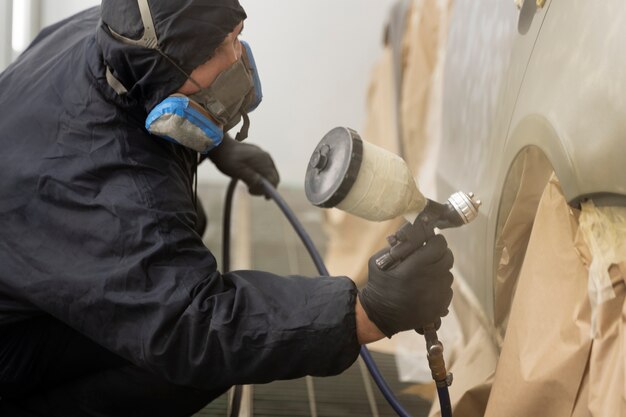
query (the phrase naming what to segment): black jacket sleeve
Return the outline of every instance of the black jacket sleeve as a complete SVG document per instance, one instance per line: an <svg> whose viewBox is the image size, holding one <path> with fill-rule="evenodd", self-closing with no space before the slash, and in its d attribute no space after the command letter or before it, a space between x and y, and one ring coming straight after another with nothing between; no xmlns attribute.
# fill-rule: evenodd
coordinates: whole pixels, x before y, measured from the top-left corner
<svg viewBox="0 0 626 417"><path fill-rule="evenodd" d="M2 233L14 242L9 256L4 254L2 284L4 291L63 321L103 346L142 367L149 369L175 383L205 388L216 388L312 375L329 375L341 372L355 360L358 353L354 312L356 289L352 281L345 277L329 278L284 277L261 271L238 271L222 275L218 270L215 260L195 230L195 213L192 196L182 187L177 187L176 171L165 165L164 172L151 171L139 164L94 175L89 168L85 172L86 181L71 181L65 175L67 165L80 164L80 156L57 157L38 182L37 190L27 206L2 217Z"/></svg>
<svg viewBox="0 0 626 417"><path fill-rule="evenodd" d="M116 169L94 172L92 168L111 156L92 154L90 158L63 150L47 163L46 174L39 178L35 195L22 211L9 214L3 233L22 236L15 243L8 265L9 276L21 279L5 281L12 293L68 324L103 346L142 367L149 369L175 383L205 388L221 388L234 384L255 383L311 375L329 375L341 372L354 361L358 353L354 312L356 288L349 278L328 278L284 277L261 271L239 271L222 275L218 270L215 259L195 230L196 218L189 182L177 159L164 152L160 170L151 169L158 151L133 158L135 163L127 166L117 163ZM70 179L67 166L82 166L84 170L83 179Z"/></svg>

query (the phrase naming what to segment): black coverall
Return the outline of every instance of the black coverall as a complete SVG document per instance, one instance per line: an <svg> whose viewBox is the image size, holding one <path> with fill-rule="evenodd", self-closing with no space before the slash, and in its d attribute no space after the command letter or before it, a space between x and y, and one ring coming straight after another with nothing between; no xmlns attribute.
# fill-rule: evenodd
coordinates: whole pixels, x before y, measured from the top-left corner
<svg viewBox="0 0 626 417"><path fill-rule="evenodd" d="M28 49L0 75L0 363L0 416L159 415L168 416L189 415L234 384L256 383L314 375L333 375L345 370L358 356L354 310L356 288L346 277L330 278L282 277L260 271L243 271L221 274L215 260L197 232L192 181L197 155L191 151L148 134L143 125L148 110L180 86L184 80L157 52L115 41L102 23L100 8L93 8L43 30ZM206 59L206 42L218 42L242 19L236 0L151 1L156 28L165 51L189 71ZM142 25L134 1L118 1L119 10L102 9L102 18L124 36L139 36ZM129 92L118 96L106 80L106 65Z"/></svg>

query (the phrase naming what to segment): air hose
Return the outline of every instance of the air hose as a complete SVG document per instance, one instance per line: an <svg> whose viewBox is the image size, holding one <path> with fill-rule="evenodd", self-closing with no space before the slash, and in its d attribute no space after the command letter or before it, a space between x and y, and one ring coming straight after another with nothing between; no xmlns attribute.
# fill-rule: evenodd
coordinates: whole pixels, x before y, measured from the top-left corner
<svg viewBox="0 0 626 417"><path fill-rule="evenodd" d="M307 250L320 276L330 276L321 256L310 237L289 206L275 188L265 179L261 178L265 193L276 203L290 223ZM380 372L368 349L363 345L360 350L360 354L377 386L393 410L401 417L411 417L410 413L405 409L396 397ZM230 234L232 203L237 179L233 179L228 186L225 202L223 228L223 271L228 272L230 265ZM452 417L450 399L447 385L437 384L437 389L442 417ZM242 386L236 386L233 393L230 417L237 417L240 409Z"/></svg>
<svg viewBox="0 0 626 417"><path fill-rule="evenodd" d="M230 271L230 253L232 208L234 193L238 180L236 179L232 179L227 188L224 208L222 234L222 271L225 273ZM243 393L243 387L240 385L236 385L233 390L232 394L230 411L229 415L232 417L238 417L239 415Z"/></svg>

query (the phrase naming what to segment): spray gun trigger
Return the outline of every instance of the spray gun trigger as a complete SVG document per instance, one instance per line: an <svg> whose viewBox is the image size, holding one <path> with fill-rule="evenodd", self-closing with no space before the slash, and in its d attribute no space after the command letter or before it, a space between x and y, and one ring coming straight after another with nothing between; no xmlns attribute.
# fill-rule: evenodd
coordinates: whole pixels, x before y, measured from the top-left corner
<svg viewBox="0 0 626 417"><path fill-rule="evenodd" d="M417 246L424 241L421 225L415 225L407 222L394 234L396 241L403 242L411 241Z"/></svg>
<svg viewBox="0 0 626 417"><path fill-rule="evenodd" d="M391 235L386 238L386 239L389 245L390 246L394 246L400 242L396 236L397 235Z"/></svg>
<svg viewBox="0 0 626 417"><path fill-rule="evenodd" d="M394 267L408 256L418 248L413 242L409 241L401 241L396 244L390 247L389 251L381 256L375 260L377 267L381 270L386 270L390 269Z"/></svg>

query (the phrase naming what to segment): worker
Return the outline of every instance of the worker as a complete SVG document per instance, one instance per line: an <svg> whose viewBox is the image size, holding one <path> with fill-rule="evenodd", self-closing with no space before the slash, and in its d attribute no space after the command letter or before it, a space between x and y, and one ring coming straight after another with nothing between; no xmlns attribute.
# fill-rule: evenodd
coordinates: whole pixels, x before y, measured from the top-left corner
<svg viewBox="0 0 626 417"><path fill-rule="evenodd" d="M236 384L251 384L309 376L337 375L355 362L360 345L435 321L446 314L451 298L452 256L442 236L434 237L394 269L381 272L370 260L369 281L360 292L348 277L286 277L260 271L237 271L222 274L210 250L203 244L194 184L198 161L208 159L226 174L244 180L252 194L263 194L259 175L278 185L279 177L270 156L259 147L230 138L224 132L243 119L239 140L247 133L248 113L260 100L260 83L250 48L239 40L246 14L237 0L103 0L101 4L42 30L29 47L0 76L0 394L0 416L189 416ZM288 58L274 65L290 66Z"/></svg>

